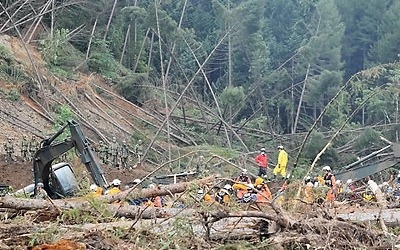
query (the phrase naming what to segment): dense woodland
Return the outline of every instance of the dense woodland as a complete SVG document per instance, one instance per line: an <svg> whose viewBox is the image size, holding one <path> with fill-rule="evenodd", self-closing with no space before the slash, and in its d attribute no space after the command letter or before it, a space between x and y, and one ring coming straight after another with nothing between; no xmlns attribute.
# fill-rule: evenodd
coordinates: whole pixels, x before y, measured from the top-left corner
<svg viewBox="0 0 400 250"><path fill-rule="evenodd" d="M183 124L183 128L188 133L208 135L211 129L213 138L204 136L197 141L247 151L256 151L261 145L273 148L282 142L295 152L302 152L302 159L310 162L329 140L333 139L333 146L321 157L321 164L342 164L372 150L371 144L380 149L379 134L392 141L398 141L400 66L397 62L400 52L398 44L400 36L400 1L388 0L205 0L167 0L163 1L133 0L61 0L15 1L1 0L0 13L0 33L18 37L27 44L36 45L42 52L52 73L61 78L74 78L78 72L102 74L129 100L140 105L155 105L166 114L168 128L170 119ZM200 122L186 123L186 116ZM302 140L309 142L301 149Z"/></svg>

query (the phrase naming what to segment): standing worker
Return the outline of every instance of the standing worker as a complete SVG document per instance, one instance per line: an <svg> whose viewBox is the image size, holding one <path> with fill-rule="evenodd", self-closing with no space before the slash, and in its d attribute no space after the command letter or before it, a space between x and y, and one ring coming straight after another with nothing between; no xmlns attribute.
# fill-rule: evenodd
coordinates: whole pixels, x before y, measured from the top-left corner
<svg viewBox="0 0 400 250"><path fill-rule="evenodd" d="M281 145L280 145L277 147L279 152L278 157L278 161L276 166L273 171L274 177L274 179L276 179L276 175L280 173L283 178L286 178L286 168L288 161L288 155L283 146Z"/></svg>
<svg viewBox="0 0 400 250"><path fill-rule="evenodd" d="M326 198L328 201L333 202L335 198L335 194L337 193L336 188L336 181L335 176L334 176L330 167L331 166L324 166L323 169L325 172L325 174L323 178L324 180L324 184L330 188L327 193Z"/></svg>
<svg viewBox="0 0 400 250"><path fill-rule="evenodd" d="M109 152L108 154L110 157L109 162L112 166L113 167L117 167L119 166L118 162L119 150L119 145L117 141L115 136L112 137L112 141L109 145L108 152Z"/></svg>
<svg viewBox="0 0 400 250"><path fill-rule="evenodd" d="M4 147L6 155L6 160L5 160L6 162L11 161L11 162L14 161L13 155L14 153L14 146L12 142L12 138L10 137L8 137L8 139L6 143L5 142Z"/></svg>
<svg viewBox="0 0 400 250"><path fill-rule="evenodd" d="M142 162L143 152L143 144L142 140L139 139L136 145L135 146L135 150L134 150L136 155L138 159L138 164L139 166Z"/></svg>
<svg viewBox="0 0 400 250"><path fill-rule="evenodd" d="M128 145L127 145L125 140L124 142L123 140L122 145L120 148L121 164L123 168L127 168L128 164L129 153L130 153Z"/></svg>
<svg viewBox="0 0 400 250"><path fill-rule="evenodd" d="M37 140L35 135L32 135L31 139L29 143L29 148L30 160L32 160L36 152L39 148L40 145L39 144L38 140Z"/></svg>
<svg viewBox="0 0 400 250"><path fill-rule="evenodd" d="M29 142L26 135L23 135L23 138L21 144L21 155L23 162L28 161L29 161Z"/></svg>
<svg viewBox="0 0 400 250"><path fill-rule="evenodd" d="M255 159L256 164L260 167L259 168L258 176L261 177L267 178L267 174L266 170L268 165L268 156L267 156L265 148L261 148L261 150L260 154L257 155Z"/></svg>

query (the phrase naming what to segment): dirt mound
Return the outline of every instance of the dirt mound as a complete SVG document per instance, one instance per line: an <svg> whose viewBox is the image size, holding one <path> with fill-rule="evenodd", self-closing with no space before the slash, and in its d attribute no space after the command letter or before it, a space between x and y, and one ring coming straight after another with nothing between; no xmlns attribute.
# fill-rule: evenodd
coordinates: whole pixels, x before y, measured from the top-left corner
<svg viewBox="0 0 400 250"><path fill-rule="evenodd" d="M0 155L0 184L4 184L12 186L13 189L16 190L20 189L32 183L33 183L34 178L32 166L29 162L22 162L21 159L17 159L17 161L13 162L7 162L4 155Z"/></svg>

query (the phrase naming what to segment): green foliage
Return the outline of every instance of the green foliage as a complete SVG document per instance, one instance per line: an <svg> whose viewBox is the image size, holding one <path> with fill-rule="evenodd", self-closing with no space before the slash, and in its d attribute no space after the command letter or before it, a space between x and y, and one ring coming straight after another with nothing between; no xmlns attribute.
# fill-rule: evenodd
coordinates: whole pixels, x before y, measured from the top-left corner
<svg viewBox="0 0 400 250"><path fill-rule="evenodd" d="M148 85L148 77L146 74L132 73L128 75L123 77L118 78L118 83L116 87L119 93L128 100L134 103L142 103L149 97L148 88L145 86Z"/></svg>
<svg viewBox="0 0 400 250"><path fill-rule="evenodd" d="M100 73L112 79L117 78L120 66L111 53L109 47L107 43L100 39L94 39L90 56L88 63L89 70Z"/></svg>
<svg viewBox="0 0 400 250"><path fill-rule="evenodd" d="M1 45L0 46L0 57L1 59L10 60L12 59L11 53L10 52L5 46Z"/></svg>
<svg viewBox="0 0 400 250"><path fill-rule="evenodd" d="M230 109L235 110L241 107L245 97L244 91L243 87L226 87L222 92L220 96L219 95L219 100L221 108L226 110L228 108L232 108Z"/></svg>
<svg viewBox="0 0 400 250"><path fill-rule="evenodd" d="M61 30L56 30L53 37L48 36L47 38L40 40L39 44L43 55L45 60L51 64L55 65L59 65L59 56L63 53L63 49L68 41L67 35L68 35L69 30L65 29L59 29Z"/></svg>
<svg viewBox="0 0 400 250"><path fill-rule="evenodd" d="M6 93L7 100L8 98L9 100L14 102L19 100L20 98L20 94L17 89L9 89Z"/></svg>
<svg viewBox="0 0 400 250"><path fill-rule="evenodd" d="M311 136L302 153L302 157L307 159L311 159L313 161L317 155L318 155L328 142L328 140L324 138L323 134L322 133L314 132ZM334 148L330 147L324 152L326 153L322 154L318 162L319 165L329 165L332 167L336 167L339 160L339 158L338 154Z"/></svg>
<svg viewBox="0 0 400 250"><path fill-rule="evenodd" d="M371 148L371 145L376 144L380 141L380 133L371 128L366 128L361 135L355 140L354 147L356 150L361 151Z"/></svg>
<svg viewBox="0 0 400 250"><path fill-rule="evenodd" d="M62 233L56 223L54 223L49 226L38 230L33 233L30 237L28 242L28 246L31 247L37 245L46 243L53 242L59 239Z"/></svg>

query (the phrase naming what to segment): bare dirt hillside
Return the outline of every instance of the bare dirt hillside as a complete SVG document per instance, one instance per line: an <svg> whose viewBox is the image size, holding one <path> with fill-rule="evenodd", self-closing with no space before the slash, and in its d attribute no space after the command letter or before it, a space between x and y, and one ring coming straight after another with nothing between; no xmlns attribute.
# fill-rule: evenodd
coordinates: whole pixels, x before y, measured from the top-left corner
<svg viewBox="0 0 400 250"><path fill-rule="evenodd" d="M40 80L33 79L32 83L12 84L0 78L0 129L0 170L0 183L11 185L15 188L20 188L32 182L33 176L31 162L22 162L20 147L24 134L29 138L34 135L42 139L57 132L56 125L60 115L60 107L65 107L73 112L73 118L77 120L89 141L95 146L100 140L109 143L114 135L119 143L125 140L132 145L136 143L134 138L142 138L146 140L148 137L140 127L140 123L155 126L160 120L143 109L125 100L116 93L113 88L106 84L103 78L94 74L90 75L76 74L74 79L61 80L45 70L45 63L41 58L40 53L32 47L28 47L33 61L28 57L27 52L18 39L7 36L0 36L0 40L3 46L9 49L15 59L14 66L24 70L33 78L37 76L34 69L36 68L40 76ZM103 166L108 179L118 178L125 182L144 176L152 166L144 163L142 167L131 170L118 170L107 166ZM4 146L8 138L12 138L14 146L15 162L6 162ZM159 152L163 150L164 146L154 143L154 150ZM130 162L130 167L136 164L134 160Z"/></svg>

